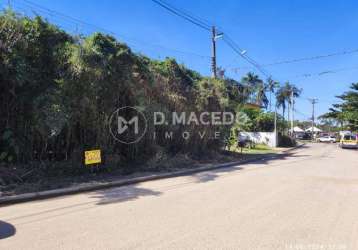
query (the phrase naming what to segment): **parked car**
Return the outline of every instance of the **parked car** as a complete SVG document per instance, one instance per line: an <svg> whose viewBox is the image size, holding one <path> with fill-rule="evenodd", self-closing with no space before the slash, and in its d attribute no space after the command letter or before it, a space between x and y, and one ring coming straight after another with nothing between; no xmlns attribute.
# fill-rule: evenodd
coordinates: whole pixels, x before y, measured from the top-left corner
<svg viewBox="0 0 358 250"><path fill-rule="evenodd" d="M311 140L311 134L309 133L300 133L296 135L296 139L303 140Z"/></svg>
<svg viewBox="0 0 358 250"><path fill-rule="evenodd" d="M322 136L317 139L318 142L326 142L335 143L336 141L336 137L328 135L324 135L326 136Z"/></svg>
<svg viewBox="0 0 358 250"><path fill-rule="evenodd" d="M295 134L294 132L294 136L296 139L303 140L304 138L304 132L296 132Z"/></svg>
<svg viewBox="0 0 358 250"><path fill-rule="evenodd" d="M357 136L355 135L351 135L345 134L341 139L339 145L342 148L358 148L358 143Z"/></svg>

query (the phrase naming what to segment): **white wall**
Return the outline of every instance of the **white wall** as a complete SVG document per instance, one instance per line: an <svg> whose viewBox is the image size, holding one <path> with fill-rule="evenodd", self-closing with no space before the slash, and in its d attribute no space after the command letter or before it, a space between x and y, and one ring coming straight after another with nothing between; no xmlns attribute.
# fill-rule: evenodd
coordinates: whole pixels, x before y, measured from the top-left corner
<svg viewBox="0 0 358 250"><path fill-rule="evenodd" d="M270 147L277 147L277 139L274 132L240 132L239 137L248 138L252 141L259 144L265 144L269 146Z"/></svg>

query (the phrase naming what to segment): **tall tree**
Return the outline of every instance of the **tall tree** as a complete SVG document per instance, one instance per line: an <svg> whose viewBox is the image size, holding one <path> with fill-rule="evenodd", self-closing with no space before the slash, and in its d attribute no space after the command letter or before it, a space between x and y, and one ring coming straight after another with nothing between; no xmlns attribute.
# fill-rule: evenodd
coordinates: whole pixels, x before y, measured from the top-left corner
<svg viewBox="0 0 358 250"><path fill-rule="evenodd" d="M276 93L276 104L278 108L282 108L282 113L283 119L285 119L284 116L285 118L286 102L286 94L283 88L281 87Z"/></svg>
<svg viewBox="0 0 358 250"><path fill-rule="evenodd" d="M257 88L256 99L257 104L259 104L267 109L269 101L266 95L267 86L266 86L263 81Z"/></svg>
<svg viewBox="0 0 358 250"><path fill-rule="evenodd" d="M250 72L241 79L241 83L244 85L249 97L249 101L253 102L261 106L267 107L268 101L266 94L266 87L264 81L257 75L251 72Z"/></svg>
<svg viewBox="0 0 358 250"><path fill-rule="evenodd" d="M324 118L332 118L340 123L342 128L345 123L347 128L353 130L358 130L358 83L351 83L350 90L339 96L337 98L341 99L342 103L338 104L334 104L330 111L322 116Z"/></svg>
<svg viewBox="0 0 358 250"><path fill-rule="evenodd" d="M276 93L276 99L277 105L278 107L282 107L283 114L283 118L285 115L285 111L288 106L288 119L286 120L289 120L289 114L290 116L289 110L292 106L290 105L293 105L291 96L294 95L292 96L296 98L299 97L301 94L302 90L300 89L296 86L288 82L286 82L285 85L281 86Z"/></svg>
<svg viewBox="0 0 358 250"><path fill-rule="evenodd" d="M280 85L279 82L275 81L270 77L267 80L267 85L266 83L267 89L267 90L269 93L269 105L270 109L268 110L272 111L272 94L274 94L276 89L279 88Z"/></svg>

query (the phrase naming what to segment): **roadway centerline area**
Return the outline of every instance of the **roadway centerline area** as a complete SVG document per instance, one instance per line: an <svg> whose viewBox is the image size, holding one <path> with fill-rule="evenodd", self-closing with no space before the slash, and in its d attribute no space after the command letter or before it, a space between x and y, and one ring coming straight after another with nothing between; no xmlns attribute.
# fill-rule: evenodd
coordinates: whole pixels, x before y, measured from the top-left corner
<svg viewBox="0 0 358 250"><path fill-rule="evenodd" d="M358 249L358 243L358 171L357 150L343 150L332 144L309 144L304 147L283 158L257 162L233 167L198 173L193 175L159 180L121 187L8 206L0 208L0 249L6 249L173 249L294 249L298 247L323 247L323 249Z"/></svg>

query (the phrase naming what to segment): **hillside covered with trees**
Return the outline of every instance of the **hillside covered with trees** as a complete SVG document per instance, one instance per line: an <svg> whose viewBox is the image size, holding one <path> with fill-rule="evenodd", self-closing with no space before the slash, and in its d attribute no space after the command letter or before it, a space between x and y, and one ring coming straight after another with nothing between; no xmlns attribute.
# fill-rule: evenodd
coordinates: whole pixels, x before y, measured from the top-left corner
<svg viewBox="0 0 358 250"><path fill-rule="evenodd" d="M160 61L135 53L125 44L106 34L96 33L86 37L71 35L38 16L34 18L19 15L10 10L5 10L0 16L0 152L1 171L11 171L20 165L30 172L39 170L74 174L89 170L83 168L83 155L85 150L97 148L102 150L103 163L109 168L119 168L132 163L145 162L156 157L160 154L173 155L179 153L200 157L203 153L218 152L229 144L234 144L238 142L230 139L240 130L263 131L273 131L274 112L264 112L261 108L252 109L244 106L249 102L272 110L271 94L275 94L280 85L269 78L267 83L253 73L249 73L240 81L228 78L214 79L203 76L170 58ZM134 106L149 116L153 111L170 112L178 112L229 111L235 113L242 112L242 122L228 126L219 127L224 136L218 139L201 138L194 132L199 129L204 130L210 134L219 128L213 126L177 126L173 128L176 132L184 130L193 132L189 139L178 138L174 140L153 139L152 132L163 133L164 126L148 126L148 132L141 141L135 144L125 145L116 141L108 132L108 121L111 114L117 107ZM289 100L287 89L293 87L287 83L278 90L278 105L282 107L284 116ZM283 117L279 115L279 126L283 129Z"/></svg>

